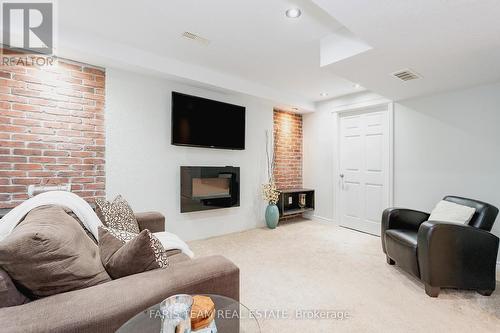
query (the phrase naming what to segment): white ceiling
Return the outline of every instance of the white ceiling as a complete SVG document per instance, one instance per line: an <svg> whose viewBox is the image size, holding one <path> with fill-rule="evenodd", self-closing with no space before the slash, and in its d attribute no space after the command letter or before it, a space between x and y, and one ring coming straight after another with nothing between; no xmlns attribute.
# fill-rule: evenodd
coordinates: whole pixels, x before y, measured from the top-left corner
<svg viewBox="0 0 500 333"><path fill-rule="evenodd" d="M491 82L500 80L500 0L370 0L312 0L349 29L353 33L370 45L373 49L361 54L325 67L333 73L359 83L367 88L393 100L397 100ZM423 79L406 82L397 81L389 74L404 68L409 68L422 75Z"/></svg>
<svg viewBox="0 0 500 333"><path fill-rule="evenodd" d="M206 86L239 92L266 98L283 107L297 106L303 111L314 110L314 102L359 91L353 87L353 82L390 99L397 100L500 80L500 0L494 0L267 0L153 0L131 1L93 0L58 1L59 19L58 55L103 66L114 66L171 77ZM322 67L320 65L320 40L342 29L347 29L373 49ZM422 75L423 79L402 83L389 75L394 72L407 67ZM179 37L185 31L196 33L210 40L207 46ZM284 17L285 10L295 5L304 12L300 19L288 19ZM328 97L320 96L320 92L328 92Z"/></svg>
<svg viewBox="0 0 500 333"><path fill-rule="evenodd" d="M95 55L111 59L114 52L120 47L122 60L126 64L124 53L143 52L152 57L160 64L176 61L177 65L171 71L178 70L179 66L194 65L225 76L227 89L243 90L238 87L250 85L260 91L268 90L276 93L268 95L278 102L308 108L314 107L312 102L358 91L350 82L319 66L319 40L340 28L340 24L308 0L250 0L246 1L224 0L174 0L164 1L152 0L132 1L74 0L58 2L59 20L59 48L64 56L66 51L73 56L83 55L80 49L84 49L88 59L100 60ZM180 37L184 31L196 33L211 41L207 46ZM293 6L301 7L303 14L300 19L287 19L283 12ZM136 61L145 63L152 60L147 57L140 59ZM187 74L177 72L173 75L190 78ZM231 77L240 83L229 84ZM319 95L323 92L328 92L327 98ZM191 68L185 72L197 72ZM114 65L108 61L104 65ZM207 80L206 84L215 84ZM193 76L194 80L202 79ZM286 96L294 96L292 100Z"/></svg>

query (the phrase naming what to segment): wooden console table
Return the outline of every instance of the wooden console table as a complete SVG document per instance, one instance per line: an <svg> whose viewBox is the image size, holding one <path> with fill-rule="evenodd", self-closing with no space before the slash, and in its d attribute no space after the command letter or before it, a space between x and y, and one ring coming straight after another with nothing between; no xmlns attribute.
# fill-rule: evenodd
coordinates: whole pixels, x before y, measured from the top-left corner
<svg viewBox="0 0 500 333"><path fill-rule="evenodd" d="M314 190L310 189L298 188L300 189L278 189L280 193L278 204L279 211L280 213L280 217L285 217L287 216L301 214L305 212L314 210ZM299 200L300 194L305 194L305 204L302 208L299 204Z"/></svg>

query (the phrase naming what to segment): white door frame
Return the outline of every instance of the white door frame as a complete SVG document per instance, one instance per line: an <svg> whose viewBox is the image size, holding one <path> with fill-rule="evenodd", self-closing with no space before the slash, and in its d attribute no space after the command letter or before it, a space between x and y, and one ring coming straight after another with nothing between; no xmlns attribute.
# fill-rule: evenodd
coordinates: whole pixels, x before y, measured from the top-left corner
<svg viewBox="0 0 500 333"><path fill-rule="evenodd" d="M334 208L335 224L340 225L341 221L341 204L340 200L341 194L341 189L338 175L340 171L340 141L339 137L341 132L340 129L340 117L342 113L357 111L369 110L381 106L387 106L388 118L389 151L388 157L389 159L389 182L388 186L389 194L389 205L391 208L394 204L394 102L387 100L382 99L360 104L340 107L332 111L334 119L334 129L337 134L333 136L335 141L333 145L334 149L333 155L334 157L333 184L332 185L334 189Z"/></svg>

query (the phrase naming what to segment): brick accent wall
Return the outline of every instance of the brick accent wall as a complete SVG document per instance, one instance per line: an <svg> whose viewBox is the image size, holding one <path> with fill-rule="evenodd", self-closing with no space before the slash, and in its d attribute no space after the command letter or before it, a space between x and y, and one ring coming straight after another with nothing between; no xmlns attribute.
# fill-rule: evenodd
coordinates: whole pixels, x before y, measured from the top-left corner
<svg viewBox="0 0 500 333"><path fill-rule="evenodd" d="M42 67L17 65L12 66L2 65L0 69L0 208L12 208L28 198L27 187L32 184L43 185L70 184L73 192L90 201L97 197L105 197L105 139L104 116L105 92L105 73L103 69L84 64L61 59L57 59L53 64Z"/></svg>
<svg viewBox="0 0 500 333"><path fill-rule="evenodd" d="M283 111L275 109L273 113L274 127L274 141L275 163L274 176L276 184L279 189L294 188L302 188L302 157L303 153L302 136L302 115Z"/></svg>

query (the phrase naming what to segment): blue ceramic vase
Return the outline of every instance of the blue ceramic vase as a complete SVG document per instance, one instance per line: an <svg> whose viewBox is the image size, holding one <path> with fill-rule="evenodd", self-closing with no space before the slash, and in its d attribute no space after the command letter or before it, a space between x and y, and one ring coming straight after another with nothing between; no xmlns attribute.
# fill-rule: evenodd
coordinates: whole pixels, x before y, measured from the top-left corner
<svg viewBox="0 0 500 333"><path fill-rule="evenodd" d="M276 204L269 204L266 209L265 214L265 218L267 226L271 229L275 229L277 227L279 219L279 212L278 208Z"/></svg>

